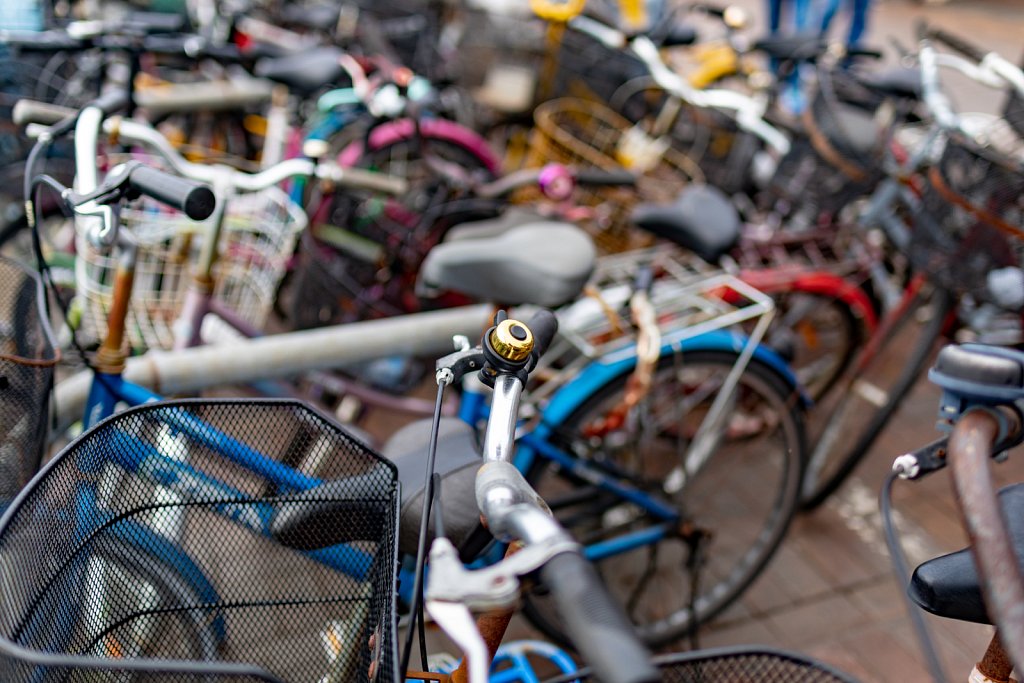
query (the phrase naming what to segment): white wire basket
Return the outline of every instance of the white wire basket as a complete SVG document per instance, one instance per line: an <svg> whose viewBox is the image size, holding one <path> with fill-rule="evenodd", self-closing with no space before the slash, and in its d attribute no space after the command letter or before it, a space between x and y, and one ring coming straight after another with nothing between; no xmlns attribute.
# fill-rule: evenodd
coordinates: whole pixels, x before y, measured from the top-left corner
<svg viewBox="0 0 1024 683"><path fill-rule="evenodd" d="M228 197L213 275L213 296L245 322L258 329L264 327L299 234L308 222L304 213L280 188L273 187L254 193ZM212 227L212 219L196 223L177 212L155 202L145 200L121 212L121 226L129 231L139 246L132 297L126 321L126 335L133 350L170 349L174 343L174 324L183 306L203 245ZM111 303L118 253L98 250L89 243L82 230L76 230L76 302L82 316L79 333L84 340L97 341L104 337Z"/></svg>

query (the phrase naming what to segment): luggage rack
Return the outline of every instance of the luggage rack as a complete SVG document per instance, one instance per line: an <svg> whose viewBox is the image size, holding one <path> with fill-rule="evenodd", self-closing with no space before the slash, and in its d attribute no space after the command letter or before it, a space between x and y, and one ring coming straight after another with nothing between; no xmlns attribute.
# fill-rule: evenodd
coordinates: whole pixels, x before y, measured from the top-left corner
<svg viewBox="0 0 1024 683"><path fill-rule="evenodd" d="M655 274L650 294L660 334L660 345L681 345L685 340L720 330L735 332L735 349L740 352L736 377L745 368L755 348L764 337L774 315L775 304L769 296L727 272L709 265L682 249L663 245L602 258L582 298L559 313L559 336L541 363L546 371L538 375L549 379L532 394L535 400L551 394L566 381L572 378L581 367L597 359L604 363L612 363L637 355L637 330L630 318L629 302L634 290L634 282L639 268L649 265Z"/></svg>

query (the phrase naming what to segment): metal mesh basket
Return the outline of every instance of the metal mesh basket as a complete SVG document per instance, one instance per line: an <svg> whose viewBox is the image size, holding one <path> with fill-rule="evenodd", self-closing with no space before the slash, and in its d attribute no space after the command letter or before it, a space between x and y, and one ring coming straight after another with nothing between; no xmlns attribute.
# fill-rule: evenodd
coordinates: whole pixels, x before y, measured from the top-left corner
<svg viewBox="0 0 1024 683"><path fill-rule="evenodd" d="M772 183L778 192L803 206L811 207L815 212L834 214L855 199L868 193L883 176L882 165L887 137L885 121L876 115L881 101L846 71L820 69L816 90L802 116L805 134L794 140L791 150L780 162Z"/></svg>
<svg viewBox="0 0 1024 683"><path fill-rule="evenodd" d="M45 309L45 298L40 280L35 273L8 259L0 257L0 510L7 504L35 473L41 459L47 428L49 394L58 357Z"/></svg>
<svg viewBox="0 0 1024 683"><path fill-rule="evenodd" d="M723 648L674 654L655 658L665 683L854 683L854 679L825 664L801 655L773 649ZM596 680L593 676L584 675L577 677L563 677L547 683L568 683L571 679L584 683Z"/></svg>
<svg viewBox="0 0 1024 683"><path fill-rule="evenodd" d="M72 443L49 463L10 507L0 524L0 676L6 683L34 681L213 681L260 680L308 682L352 681L397 681L394 591L397 563L398 486L396 468L307 406L293 401L191 401L148 404L108 419ZM300 513L314 504L331 510L291 533L290 548L330 546L319 550L293 550L273 538L275 516ZM310 490L321 481L307 471L330 480L330 484Z"/></svg>
<svg viewBox="0 0 1024 683"><path fill-rule="evenodd" d="M575 199L581 205L595 207L598 219L591 227L598 248L609 254L650 243L645 237L630 229L629 212L639 201L654 202L672 202L690 179L701 177L700 170L684 154L670 147L669 141L650 137L643 130L612 110L596 102L574 98L560 98L540 105L535 111L527 165L537 167L552 162L587 168L614 170L626 169L639 175L636 188L577 188Z"/></svg>
<svg viewBox="0 0 1024 683"><path fill-rule="evenodd" d="M227 199L224 224L214 268L214 296L256 329L263 328L292 255L298 234L306 225L305 213L280 188L272 187L256 193L235 195ZM198 223L156 202L145 200L121 213L122 226L131 230L139 245L132 299L127 318L127 333L132 349L171 348L174 341L172 325L178 316L194 274L193 269L213 219ZM79 230L76 241L76 296L82 312L82 333L86 339L98 340L104 336L111 302L118 254L98 250L88 242L83 231Z"/></svg>
<svg viewBox="0 0 1024 683"><path fill-rule="evenodd" d="M995 268L1020 265L1020 248L1024 239L1024 165L1020 160L1020 139L1001 121L999 127L974 140L959 134L947 136L938 160L925 174L926 183L921 201L913 212L909 256L912 264L940 286L954 292L985 292L987 274Z"/></svg>

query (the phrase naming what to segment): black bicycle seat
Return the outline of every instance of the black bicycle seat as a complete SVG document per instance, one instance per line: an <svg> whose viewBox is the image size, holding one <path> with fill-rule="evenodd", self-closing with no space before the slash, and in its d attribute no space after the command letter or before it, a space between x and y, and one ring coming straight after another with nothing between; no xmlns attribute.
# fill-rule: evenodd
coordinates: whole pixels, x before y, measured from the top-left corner
<svg viewBox="0 0 1024 683"><path fill-rule="evenodd" d="M339 4L314 4L290 3L284 5L281 10L280 18L282 22L313 30L330 31L338 24L339 14Z"/></svg>
<svg viewBox="0 0 1024 683"><path fill-rule="evenodd" d="M922 96L921 73L919 68L898 66L856 73L856 80L866 87L883 95L912 99L918 99Z"/></svg>
<svg viewBox="0 0 1024 683"><path fill-rule="evenodd" d="M319 47L307 51L282 57L263 59L256 63L255 74L283 84L300 93L309 94L323 87L337 85L346 85L339 80L346 74L339 61L344 52L338 47Z"/></svg>
<svg viewBox="0 0 1024 683"><path fill-rule="evenodd" d="M959 551L926 561L915 570L907 590L912 600L921 607L932 614L956 620L985 624L992 624L983 601L977 570L969 547ZM998 495L1004 518L1007 522L1018 564L1024 564L1024 482L1003 488Z"/></svg>
<svg viewBox="0 0 1024 683"><path fill-rule="evenodd" d="M737 243L740 237L741 225L739 214L726 195L715 187L706 185L690 185L685 188L672 204L643 203L634 208L631 217L633 223L639 227L694 252L702 259L710 263L715 263Z"/></svg>
<svg viewBox="0 0 1024 683"><path fill-rule="evenodd" d="M664 47L671 47L692 45L697 42L698 36L697 29L692 25L682 22L675 22L669 27L667 32L657 37L657 43Z"/></svg>
<svg viewBox="0 0 1024 683"><path fill-rule="evenodd" d="M802 34L800 35L789 35L767 36L759 39L753 44L753 49L761 51L772 57L781 61L814 61L827 50L827 42L817 34Z"/></svg>

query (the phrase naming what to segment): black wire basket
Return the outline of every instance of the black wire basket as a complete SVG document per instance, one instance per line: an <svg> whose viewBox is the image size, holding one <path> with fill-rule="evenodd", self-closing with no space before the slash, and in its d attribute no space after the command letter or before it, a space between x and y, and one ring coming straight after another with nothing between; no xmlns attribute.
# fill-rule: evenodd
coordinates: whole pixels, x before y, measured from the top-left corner
<svg viewBox="0 0 1024 683"><path fill-rule="evenodd" d="M946 137L939 160L924 173L924 187L921 199L913 212L909 252L910 262L936 284L952 292L971 292L984 296L988 274L994 269L1020 265L1021 247L1024 242L1024 166L1017 158L961 134L951 134ZM1006 126L1001 126L1002 148L1019 147L1020 142Z"/></svg>
<svg viewBox="0 0 1024 683"><path fill-rule="evenodd" d="M10 501L38 470L44 448L47 426L49 396L58 355L45 310L45 296L38 275L16 262L0 257L0 510Z"/></svg>
<svg viewBox="0 0 1024 683"><path fill-rule="evenodd" d="M795 137L790 151L780 162L772 183L775 190L796 202L813 207L817 212L833 215L854 200L868 193L883 177L883 163L891 117L877 116L881 100L843 69L823 69L819 70L816 89L802 115L803 134Z"/></svg>
<svg viewBox="0 0 1024 683"><path fill-rule="evenodd" d="M0 677L6 683L46 681L308 681L396 681L395 598L399 493L395 468L319 413L296 401L223 401L185 400L148 404L107 419L72 443L49 463L12 504L0 523Z"/></svg>
<svg viewBox="0 0 1024 683"><path fill-rule="evenodd" d="M765 648L734 647L692 651L661 656L655 659L664 683L855 683L855 679L823 663L801 655L780 650ZM590 682L597 680L585 672L584 674L561 677L548 683Z"/></svg>

